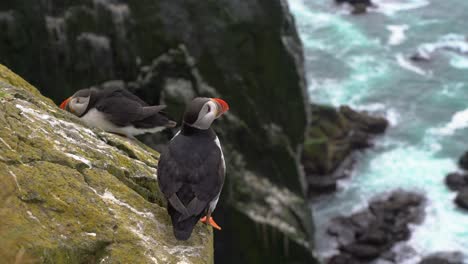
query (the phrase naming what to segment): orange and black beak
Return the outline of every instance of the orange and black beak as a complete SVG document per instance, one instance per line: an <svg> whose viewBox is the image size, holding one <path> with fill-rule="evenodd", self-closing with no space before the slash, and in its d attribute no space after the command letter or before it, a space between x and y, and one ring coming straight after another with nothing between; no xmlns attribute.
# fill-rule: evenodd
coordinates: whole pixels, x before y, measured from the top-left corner
<svg viewBox="0 0 468 264"><path fill-rule="evenodd" d="M229 105L223 100L219 98L211 98L218 106L218 110L217 117L221 116L223 114L229 110Z"/></svg>
<svg viewBox="0 0 468 264"><path fill-rule="evenodd" d="M66 110L66 108L68 104L72 97L70 97L68 98L61 103L59 107L64 110Z"/></svg>

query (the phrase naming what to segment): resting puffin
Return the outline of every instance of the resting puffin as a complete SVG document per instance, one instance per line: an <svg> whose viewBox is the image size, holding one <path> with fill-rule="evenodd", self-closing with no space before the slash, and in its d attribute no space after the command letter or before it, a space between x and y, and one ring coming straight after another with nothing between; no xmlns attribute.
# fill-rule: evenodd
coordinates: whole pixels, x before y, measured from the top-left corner
<svg viewBox="0 0 468 264"><path fill-rule="evenodd" d="M169 143L166 151L161 154L158 167L158 182L161 190L168 201L167 209L172 221L174 235L179 240L186 240L190 237L194 227L199 220L217 229L221 230L211 216L217 204L223 185L225 177L225 162L219 139L215 133L210 127L213 121L229 110L228 104L223 100L216 98L199 98L192 99L184 114L182 128Z"/></svg>
<svg viewBox="0 0 468 264"><path fill-rule="evenodd" d="M127 90L122 88L108 87L103 89L91 88L79 90L72 96L61 103L60 108L68 111L77 116L90 126L100 128L106 131L126 136L132 138L137 135L148 133L155 133L167 128L176 126L176 122L170 120L162 110L166 107L164 105L150 106L138 97Z"/></svg>

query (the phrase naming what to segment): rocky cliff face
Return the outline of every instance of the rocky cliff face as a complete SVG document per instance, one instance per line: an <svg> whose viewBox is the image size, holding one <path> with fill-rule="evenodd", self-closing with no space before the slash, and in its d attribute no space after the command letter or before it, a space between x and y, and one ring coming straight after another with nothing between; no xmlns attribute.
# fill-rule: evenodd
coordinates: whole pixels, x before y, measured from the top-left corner
<svg viewBox="0 0 468 264"><path fill-rule="evenodd" d="M159 154L143 145L100 131L90 129L82 125L77 118L60 110L48 99L42 96L36 89L0 64L0 259L5 263L93 263L213 263L213 237L211 231L204 225L197 226L191 239L187 242L177 242L173 236L171 224L164 207L162 197L157 186L156 171Z"/></svg>
<svg viewBox="0 0 468 264"><path fill-rule="evenodd" d="M312 112L313 119L305 141L305 145L302 157L302 161L307 179L308 193L311 198L336 191L338 181L348 176L352 169L354 162L352 154L358 150L362 150L372 146L374 138L380 134L384 133L389 124L387 120L381 117L376 117L364 112L357 112L347 106L342 106L337 109L329 106L317 105L312 105Z"/></svg>
<svg viewBox="0 0 468 264"><path fill-rule="evenodd" d="M258 258L281 263L294 260L300 263L314 263L311 252L312 222L309 210L303 198L303 176L299 165L301 149L308 120L308 102L304 82L302 48L285 0L249 0L245 1L219 0L196 1L188 0L161 1L147 0L87 0L67 1L49 0L32 3L25 0L9 0L0 2L0 28L5 34L0 35L0 60L24 76L57 102L68 96L75 90L94 85L120 85L128 88L150 103L168 103L171 115L180 118L185 103L193 96L221 96L229 102L232 109L217 128L225 149L228 166L228 182L225 186L221 206L215 215L225 230L215 235L218 259L224 263L257 263ZM168 139L145 137L144 142L154 146Z"/></svg>

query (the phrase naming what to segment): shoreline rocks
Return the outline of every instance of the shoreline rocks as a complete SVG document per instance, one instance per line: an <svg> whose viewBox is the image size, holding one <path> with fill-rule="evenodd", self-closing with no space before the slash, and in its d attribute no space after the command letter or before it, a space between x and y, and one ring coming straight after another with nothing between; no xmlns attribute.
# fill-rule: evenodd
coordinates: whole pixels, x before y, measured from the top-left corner
<svg viewBox="0 0 468 264"><path fill-rule="evenodd" d="M363 14L367 12L367 8L375 6L372 2L371 0L335 0L335 3L340 4L342 4L347 3L353 7L353 9L352 13L355 14Z"/></svg>
<svg viewBox="0 0 468 264"><path fill-rule="evenodd" d="M454 203L461 208L468 210L468 170L468 155L467 151L459 160L458 164L463 171L461 172L456 172L448 174L445 179L445 183L450 190L458 192L454 200Z"/></svg>
<svg viewBox="0 0 468 264"><path fill-rule="evenodd" d="M468 150L467 153L466 151L462 157L461 157L459 161L459 165L462 169L467 170L468 170Z"/></svg>
<svg viewBox="0 0 468 264"><path fill-rule="evenodd" d="M468 210L468 188L465 188L458 192L458 193L454 201L458 206L464 209Z"/></svg>
<svg viewBox="0 0 468 264"><path fill-rule="evenodd" d="M337 181L348 176L354 163L352 155L355 151L365 149L371 147L374 137L384 132L388 126L388 122L385 118L371 116L370 114L363 112L358 112L347 106L343 106L337 109L330 106L316 105L312 105L312 121L306 139L302 156L302 162L305 171L308 190L308 195L312 197L336 191L337 187Z"/></svg>
<svg viewBox="0 0 468 264"><path fill-rule="evenodd" d="M383 259L389 263L398 263L398 252L393 252L392 249L397 243L408 240L412 234L408 225L421 223L424 218L425 199L421 194L399 190L371 201L368 207L349 216L340 217L333 219L327 231L329 235L335 239L337 244L339 253L333 256L325 262L329 264L339 264L370 263L377 259Z"/></svg>
<svg viewBox="0 0 468 264"><path fill-rule="evenodd" d="M430 255L424 258L419 264L464 264L464 257L462 253L458 252L439 252Z"/></svg>

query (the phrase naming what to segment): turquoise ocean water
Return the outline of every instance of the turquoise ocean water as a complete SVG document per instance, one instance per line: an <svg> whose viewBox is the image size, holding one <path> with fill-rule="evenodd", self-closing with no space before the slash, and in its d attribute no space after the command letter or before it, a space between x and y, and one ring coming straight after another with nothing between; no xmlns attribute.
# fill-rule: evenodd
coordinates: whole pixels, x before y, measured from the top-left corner
<svg viewBox="0 0 468 264"><path fill-rule="evenodd" d="M312 101L336 105L348 104L360 110L367 110L387 117L392 123L386 134L377 140L375 148L362 154L351 178L340 183L341 191L335 195L325 198L313 206L318 231L316 236L323 238L324 228L332 217L354 211L366 206L369 199L380 193L399 188L424 192L428 198L427 217L421 225L412 227L414 231L408 244L416 250L404 263L416 263L424 255L439 251L463 251L468 257L468 213L457 209L452 201L456 194L448 190L444 184L445 174L457 170L457 160L468 147L468 43L465 38L468 34L468 0L377 0L378 8L363 16L351 16L347 8L334 6L333 0L289 0L290 7L295 17L304 44L310 97ZM333 252L333 245L324 239L317 239L317 251L322 257ZM431 61L414 63L407 58L419 50L420 54L431 56Z"/></svg>

